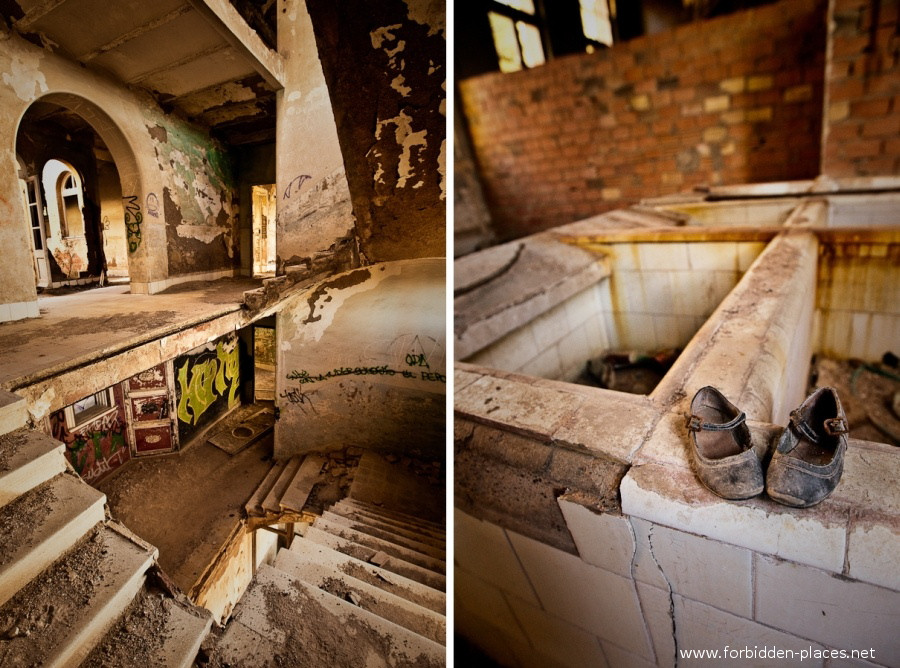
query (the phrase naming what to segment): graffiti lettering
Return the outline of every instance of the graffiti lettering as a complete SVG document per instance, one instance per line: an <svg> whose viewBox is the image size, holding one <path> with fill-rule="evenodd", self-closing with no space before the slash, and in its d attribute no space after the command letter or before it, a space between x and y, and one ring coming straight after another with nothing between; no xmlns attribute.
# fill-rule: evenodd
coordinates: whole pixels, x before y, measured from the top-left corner
<svg viewBox="0 0 900 668"><path fill-rule="evenodd" d="M157 218L159 217L159 203L158 198L156 194L151 192L147 197L146 204L147 214L152 217Z"/></svg>
<svg viewBox="0 0 900 668"><path fill-rule="evenodd" d="M311 383L320 382L331 378L345 376L367 376L371 375L382 376L392 376L399 375L405 378L417 378L414 373L406 370L400 371L391 368L386 365L381 366L347 367L339 367L322 374L311 374L306 370L293 370L285 377L289 380L299 381L301 385ZM446 377L442 374L436 373L420 372L420 379L446 383Z"/></svg>
<svg viewBox="0 0 900 668"><path fill-rule="evenodd" d="M93 480L114 469L128 459L124 433L125 426L117 412L111 412L86 425L81 431L71 432L66 428L63 410L51 417L51 432L55 438L65 443L67 458L77 473L87 480Z"/></svg>
<svg viewBox="0 0 900 668"><path fill-rule="evenodd" d="M290 199L292 194L292 188L294 192L298 192L304 183L312 178L310 175L299 175L289 182L283 194L283 199Z"/></svg>
<svg viewBox="0 0 900 668"><path fill-rule="evenodd" d="M427 361L425 354L421 353L410 353L406 355L406 364L409 366L420 366L430 368L430 366Z"/></svg>
<svg viewBox="0 0 900 668"><path fill-rule="evenodd" d="M143 218L137 196L132 195L127 197L122 197L125 202L125 209L124 224L125 222L129 252L134 253L139 246L142 240L141 225Z"/></svg>
<svg viewBox="0 0 900 668"><path fill-rule="evenodd" d="M196 424L201 415L221 396L228 392L228 406L233 407L239 387L239 350L236 344L228 348L220 341L216 348L215 356L206 359L196 358L190 371L191 360L187 360L177 371L177 377L181 393L177 414L179 420L188 424Z"/></svg>
<svg viewBox="0 0 900 668"><path fill-rule="evenodd" d="M289 389L281 392L279 396L283 399L286 399L289 403L300 405L303 409L305 413L304 405L308 404L314 413L316 412L312 402L311 396L303 392L302 388L289 388Z"/></svg>

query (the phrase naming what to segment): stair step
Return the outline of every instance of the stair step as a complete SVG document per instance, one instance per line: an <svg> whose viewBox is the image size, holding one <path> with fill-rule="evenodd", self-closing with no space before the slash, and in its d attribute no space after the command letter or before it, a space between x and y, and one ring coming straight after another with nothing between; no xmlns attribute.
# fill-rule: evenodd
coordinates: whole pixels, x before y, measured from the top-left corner
<svg viewBox="0 0 900 668"><path fill-rule="evenodd" d="M289 551L305 563L312 564L325 564L333 569L396 595L425 608L444 615L446 610L446 596L443 592L419 582L381 568L328 547L297 536Z"/></svg>
<svg viewBox="0 0 900 668"><path fill-rule="evenodd" d="M5 434L21 428L26 425L28 418L27 406L24 398L2 389L0 389L0 435Z"/></svg>
<svg viewBox="0 0 900 668"><path fill-rule="evenodd" d="M314 486L318 480L321 470L327 459L318 455L309 455L304 458L297 471L280 500L279 504L283 509L297 513L301 512Z"/></svg>
<svg viewBox="0 0 900 668"><path fill-rule="evenodd" d="M339 503L388 519L392 519L407 524L417 526L437 532L445 532L445 525L441 523L412 515L348 497Z"/></svg>
<svg viewBox="0 0 900 668"><path fill-rule="evenodd" d="M343 506L339 503L332 506L329 510L340 515L368 523L374 523L390 530L398 529L415 533L423 539L426 538L442 548L445 544L446 536L444 530L437 530L419 525L390 518L367 511L361 510L351 506Z"/></svg>
<svg viewBox="0 0 900 668"><path fill-rule="evenodd" d="M310 563L291 551L281 549L273 566L293 577L325 591L440 644L446 644L446 621L443 616L386 591L338 571L331 566L323 563L316 564Z"/></svg>
<svg viewBox="0 0 900 668"><path fill-rule="evenodd" d="M109 526L103 525L94 529L71 551L36 578L0 608L0 625L18 630L15 637L5 643L5 665L55 667L78 665L116 621L143 585L146 571L153 561L156 553L136 544Z"/></svg>
<svg viewBox="0 0 900 668"><path fill-rule="evenodd" d="M181 603L161 592L144 587L139 593L121 619L92 651L80 668L128 667L163 666L167 668L191 668L194 664L201 644L209 632L212 621L211 616L205 610Z"/></svg>
<svg viewBox="0 0 900 668"><path fill-rule="evenodd" d="M440 561L445 561L445 550L419 540L417 536L413 537L388 530L379 529L370 525L352 520L326 511L317 522L327 522L329 526L345 527L350 530L365 534L372 537L392 543L400 547L412 550Z"/></svg>
<svg viewBox="0 0 900 668"><path fill-rule="evenodd" d="M26 492L64 471L66 467L65 446L60 442L40 432L23 428L0 436L0 508Z"/></svg>
<svg viewBox="0 0 900 668"><path fill-rule="evenodd" d="M329 665L352 666L375 665L415 665L424 668L437 668L445 665L445 650L443 646L292 577L272 567L262 566L256 576L255 581L243 598L213 658L214 665Z"/></svg>
<svg viewBox="0 0 900 668"><path fill-rule="evenodd" d="M280 501L297 472L302 462L302 457L294 457L287 461L281 473L264 499L262 503L263 510L268 513L281 513Z"/></svg>
<svg viewBox="0 0 900 668"><path fill-rule="evenodd" d="M245 510L249 516L261 516L265 514L262 505L263 501L269 493L284 469L285 462L274 464L259 486L245 505Z"/></svg>
<svg viewBox="0 0 900 668"><path fill-rule="evenodd" d="M445 573L446 566L444 561L394 542L375 537L365 533L319 518L313 523L314 527L373 549L418 565L438 573Z"/></svg>
<svg viewBox="0 0 900 668"><path fill-rule="evenodd" d="M31 580L71 547L96 524L104 520L105 496L72 474L59 474L0 509L0 605L6 602Z"/></svg>
<svg viewBox="0 0 900 668"><path fill-rule="evenodd" d="M445 557L445 541L441 538L437 538L425 533L421 533L416 528L404 527L396 524L392 524L368 517L359 513L347 511L335 511L330 509L322 513L322 517L331 520L349 522L359 530L368 532L362 526L379 532L371 534L378 536L382 534L388 534L412 540L429 546L441 552L441 558Z"/></svg>
<svg viewBox="0 0 900 668"><path fill-rule="evenodd" d="M385 555L386 559L376 565L383 569L403 576L441 591L445 591L446 585L445 575L416 564L408 562L399 557ZM305 531L304 538L318 544L326 546L365 562L373 563L368 561L379 554L379 550L364 546L351 540L345 539L312 526Z"/></svg>

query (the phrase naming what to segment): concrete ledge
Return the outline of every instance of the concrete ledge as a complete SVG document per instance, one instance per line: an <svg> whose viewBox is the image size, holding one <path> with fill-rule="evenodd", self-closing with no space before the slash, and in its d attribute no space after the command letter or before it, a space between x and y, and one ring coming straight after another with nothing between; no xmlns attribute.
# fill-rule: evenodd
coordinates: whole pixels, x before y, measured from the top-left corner
<svg viewBox="0 0 900 668"><path fill-rule="evenodd" d="M38 300L32 301L0 304L0 323L9 322L30 318L37 318L40 316Z"/></svg>

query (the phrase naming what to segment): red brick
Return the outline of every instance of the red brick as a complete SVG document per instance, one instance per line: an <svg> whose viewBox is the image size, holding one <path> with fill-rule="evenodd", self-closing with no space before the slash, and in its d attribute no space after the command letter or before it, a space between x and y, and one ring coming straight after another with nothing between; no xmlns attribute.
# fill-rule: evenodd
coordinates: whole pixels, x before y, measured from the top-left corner
<svg viewBox="0 0 900 668"><path fill-rule="evenodd" d="M880 154L882 142L876 139L859 139L846 142L841 145L841 152L845 158L873 157Z"/></svg>
<svg viewBox="0 0 900 668"><path fill-rule="evenodd" d="M862 125L862 137L887 137L900 135L900 115L895 115L884 117L885 118L866 120Z"/></svg>
<svg viewBox="0 0 900 668"><path fill-rule="evenodd" d="M852 102L850 110L851 117L865 117L882 116L888 113L890 106L890 99L884 98L857 102Z"/></svg>
<svg viewBox="0 0 900 668"><path fill-rule="evenodd" d="M835 79L830 82L830 97L832 102L840 100L851 100L862 96L864 92L863 81L859 78L846 78L844 79Z"/></svg>

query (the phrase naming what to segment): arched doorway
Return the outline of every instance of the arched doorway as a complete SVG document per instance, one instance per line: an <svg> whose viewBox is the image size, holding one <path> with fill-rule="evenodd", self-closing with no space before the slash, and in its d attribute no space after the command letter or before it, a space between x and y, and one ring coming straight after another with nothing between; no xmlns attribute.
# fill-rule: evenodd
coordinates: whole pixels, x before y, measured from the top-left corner
<svg viewBox="0 0 900 668"><path fill-rule="evenodd" d="M128 282L130 275L127 216L123 194L119 157L125 155L125 173L129 174L132 190L137 182L137 171L133 157L122 136L105 114L94 105L76 96L56 94L44 97L32 103L21 119L16 138L20 185L32 230L36 285L41 288L69 285L102 285L109 281ZM111 146L107 144L106 137L111 137Z"/></svg>

